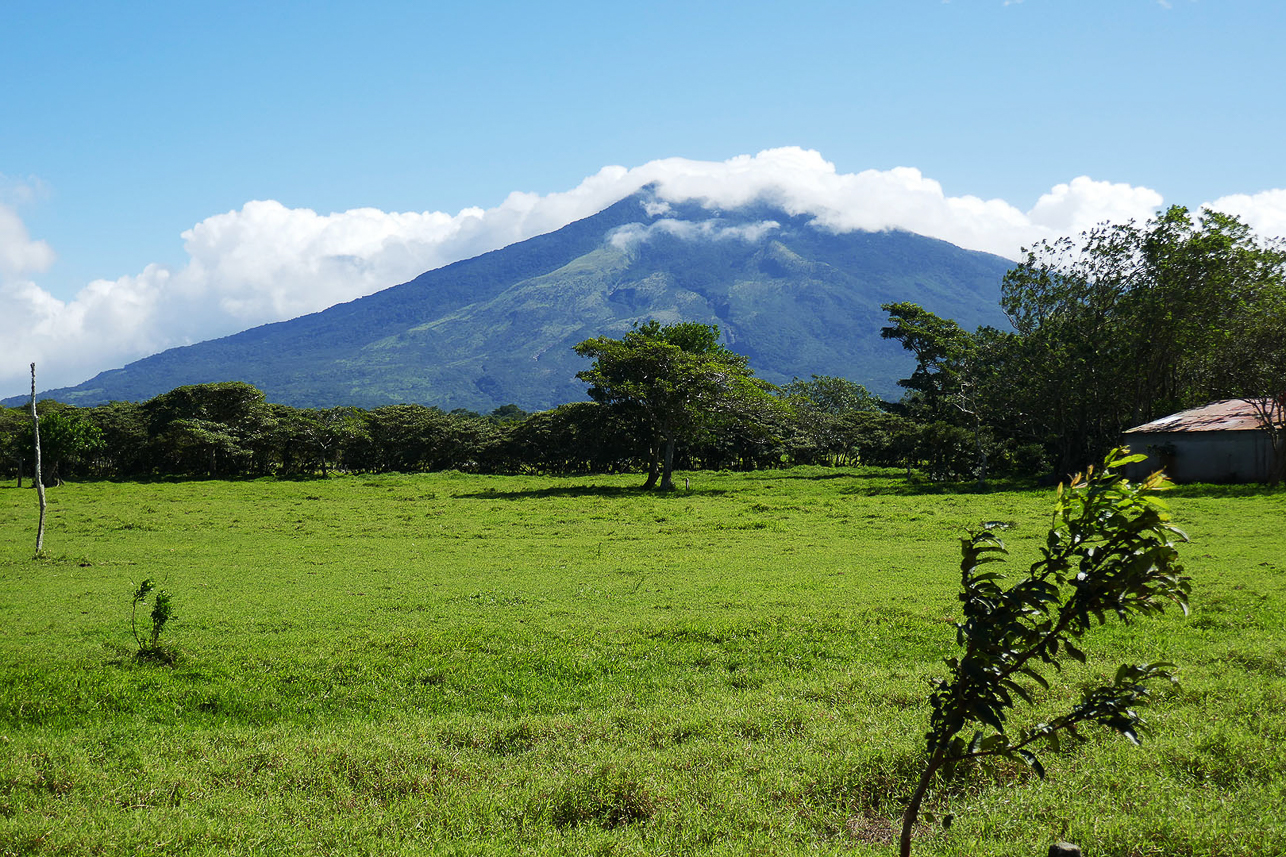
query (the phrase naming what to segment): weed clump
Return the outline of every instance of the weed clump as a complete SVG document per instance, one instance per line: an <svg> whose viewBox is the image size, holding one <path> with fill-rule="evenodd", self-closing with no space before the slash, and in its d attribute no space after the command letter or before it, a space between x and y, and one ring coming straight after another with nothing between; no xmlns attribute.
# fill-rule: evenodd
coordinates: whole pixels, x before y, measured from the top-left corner
<svg viewBox="0 0 1286 857"><path fill-rule="evenodd" d="M138 648L135 654L136 660L172 664L177 658L177 653L171 648L161 645L160 636L166 624L172 619L176 618L173 613L171 597L167 590L156 590L152 580L148 578L141 582L133 594L131 609L131 629ZM140 605L147 606L147 598L155 590L150 613L151 626L140 635L137 614Z"/></svg>

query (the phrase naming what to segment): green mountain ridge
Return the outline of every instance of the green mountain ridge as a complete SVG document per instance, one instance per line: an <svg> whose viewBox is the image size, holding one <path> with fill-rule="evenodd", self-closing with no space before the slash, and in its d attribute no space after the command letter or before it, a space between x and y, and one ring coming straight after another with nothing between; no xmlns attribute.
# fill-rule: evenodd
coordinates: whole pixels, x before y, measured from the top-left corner
<svg viewBox="0 0 1286 857"><path fill-rule="evenodd" d="M585 398L585 387L574 375L586 366L570 347L597 334L615 336L648 319L714 323L761 377L779 383L813 374L844 376L886 396L897 397L896 379L909 372L910 362L899 346L878 337L886 318L880 303L912 300L967 327L1007 324L998 307L1000 281L1010 261L903 231L832 233L765 203L719 212L694 203L660 207L647 189L562 229L428 272L407 283L312 314L153 355L43 396L78 405L145 399L185 384L235 380L255 384L273 401L305 408L346 404L368 407L403 401L486 412L509 402L534 411Z"/></svg>

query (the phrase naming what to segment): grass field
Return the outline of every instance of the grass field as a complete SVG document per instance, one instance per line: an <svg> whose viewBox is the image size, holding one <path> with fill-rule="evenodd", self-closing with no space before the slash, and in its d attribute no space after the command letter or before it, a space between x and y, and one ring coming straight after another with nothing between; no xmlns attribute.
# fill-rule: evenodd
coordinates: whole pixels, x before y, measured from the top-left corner
<svg viewBox="0 0 1286 857"><path fill-rule="evenodd" d="M444 474L275 481L68 485L52 490L46 559L34 560L35 492L0 486L0 854L891 854L894 825L921 764L928 684L953 649L960 531L984 518L1012 521L1013 574L1033 559L1053 502L1050 489L955 493L906 486L892 472L801 469L745 474L691 473L692 489L665 496L634 491L638 476L557 479ZM932 796L930 810L956 813L952 829L923 828L917 854L1043 856L1050 842L1065 837L1092 855L1256 855L1286 852L1286 493L1256 488L1188 487L1168 498L1176 520L1194 539L1183 551L1193 581L1192 614L1094 630L1084 641L1090 662L1065 669L1030 718L1053 712L1124 661L1169 659L1180 665L1181 688L1162 690L1147 715L1155 730L1140 749L1105 734L1044 756L1047 781L1006 763L970 769ZM171 592L178 617L161 637L180 654L173 666L136 660L129 625L130 591L147 576Z"/></svg>

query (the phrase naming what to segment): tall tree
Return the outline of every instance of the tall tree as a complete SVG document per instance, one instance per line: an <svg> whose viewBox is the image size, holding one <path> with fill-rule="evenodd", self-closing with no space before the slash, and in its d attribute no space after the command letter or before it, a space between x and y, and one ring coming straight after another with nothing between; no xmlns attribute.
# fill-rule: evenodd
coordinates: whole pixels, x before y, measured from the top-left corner
<svg viewBox="0 0 1286 857"><path fill-rule="evenodd" d="M1235 354L1249 355L1244 342L1273 342L1265 328L1286 302L1286 254L1280 242L1262 240L1237 218L1208 210L1195 217L1186 209L1176 205L1144 224L1104 225L1083 234L1078 241L1068 238L1036 244L1002 282L1002 305L1021 339L1011 368L1029 378L1027 400L1017 409L1052 445L1061 472L1070 472L1107 453L1125 428L1179 410L1231 395L1251 397L1271 395L1273 371L1264 371L1261 361L1234 359Z"/></svg>
<svg viewBox="0 0 1286 857"><path fill-rule="evenodd" d="M777 408L777 400L768 393L767 383L753 377L745 358L721 345L717 326L689 322L663 326L654 320L628 331L621 339L601 337L586 340L573 347L578 355L594 360L593 367L576 375L590 385L589 396L643 427L641 441L649 450L650 469L645 487L659 486L660 490L673 490L672 472L676 443L698 440L722 424L756 420L760 414Z"/></svg>
<svg viewBox="0 0 1286 857"><path fill-rule="evenodd" d="M985 483L987 472L987 455L984 440L984 405L980 391L990 367L980 346L992 344L994 331L970 335L953 320L944 319L914 303L885 303L882 307L890 316L890 325L881 329L881 337L898 341L917 358L917 367L909 378L899 380L898 384L908 390L912 412L930 424L926 443L930 453L942 452L942 434L960 434L959 429L951 430L950 426L966 427L973 433L975 472L980 487ZM948 424L934 427L933 423Z"/></svg>

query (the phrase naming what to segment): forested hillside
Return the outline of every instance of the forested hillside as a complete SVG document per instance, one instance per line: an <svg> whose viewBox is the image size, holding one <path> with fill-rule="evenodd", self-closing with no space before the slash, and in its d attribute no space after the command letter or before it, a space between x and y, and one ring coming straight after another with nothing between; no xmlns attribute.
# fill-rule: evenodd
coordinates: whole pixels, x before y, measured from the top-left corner
<svg viewBox="0 0 1286 857"><path fill-rule="evenodd" d="M237 380L262 389L270 401L301 407L377 406L406 403L486 412L512 402L528 410L541 410L585 398L575 374L583 368L571 347L590 336L618 336L649 320L718 324L727 346L746 356L758 375L777 384L814 374L847 377L884 396L896 396L895 380L910 367L905 353L879 338L883 302L910 299L971 329L980 324L1005 325L998 304L1000 281L1011 262L906 232L830 232L768 204L715 212L694 203L669 206L645 191L555 232L429 272L412 281L318 313L151 356L69 388L46 391L41 396L79 405L145 400L179 386Z"/></svg>

